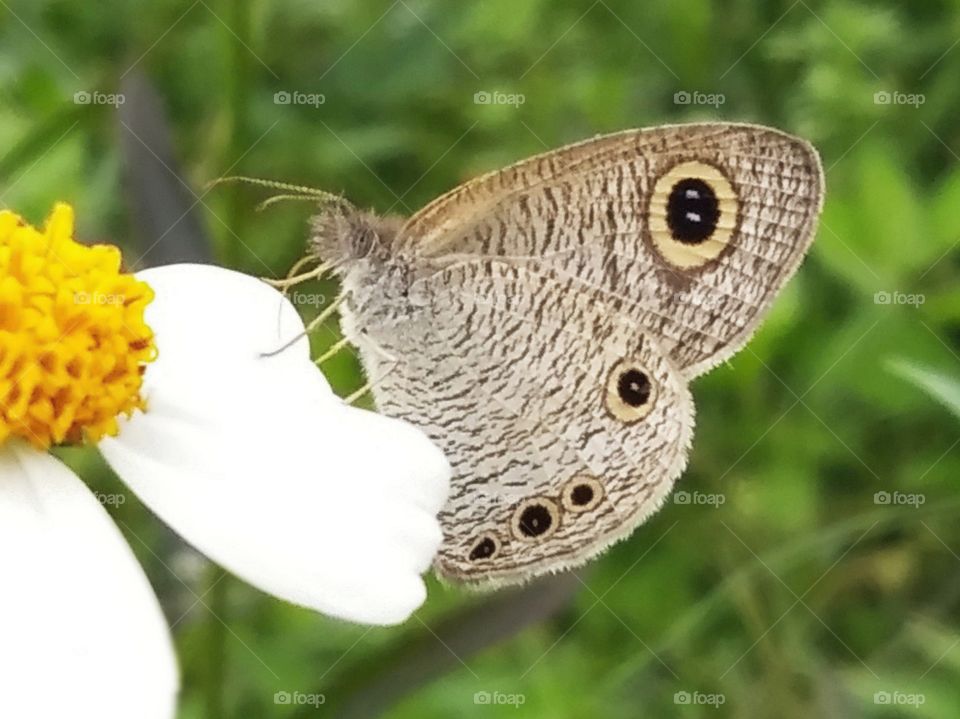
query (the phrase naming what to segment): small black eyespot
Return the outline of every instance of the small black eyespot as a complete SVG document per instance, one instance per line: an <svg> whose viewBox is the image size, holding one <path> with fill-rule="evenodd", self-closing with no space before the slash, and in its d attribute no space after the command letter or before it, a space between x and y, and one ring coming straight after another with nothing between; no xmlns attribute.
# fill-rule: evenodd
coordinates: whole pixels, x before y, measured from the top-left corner
<svg viewBox="0 0 960 719"><path fill-rule="evenodd" d="M532 537L540 536L549 530L553 523L553 518L549 509L545 505L539 504L531 504L523 510L519 520L519 529L525 536Z"/></svg>
<svg viewBox="0 0 960 719"><path fill-rule="evenodd" d="M649 400L651 392L651 384L646 374L637 368L630 368L621 374L617 382L617 392L621 400L627 405L635 408L643 406Z"/></svg>
<svg viewBox="0 0 960 719"><path fill-rule="evenodd" d="M498 549L496 541L491 536L485 536L474 545L469 555L470 561L475 561L492 557Z"/></svg>
<svg viewBox="0 0 960 719"><path fill-rule="evenodd" d="M590 475L577 475L567 481L561 494L561 501L564 508L575 515L591 511L597 508L604 495L604 487L600 480Z"/></svg>
<svg viewBox="0 0 960 719"><path fill-rule="evenodd" d="M584 506L589 504L594 498L594 490L589 484L579 484L572 488L570 496L571 502L576 506Z"/></svg>
<svg viewBox="0 0 960 719"><path fill-rule="evenodd" d="M695 245L705 241L714 233L720 214L718 202L713 188L704 180L696 178L686 178L676 183L671 190L667 205L667 223L673 238L681 243Z"/></svg>

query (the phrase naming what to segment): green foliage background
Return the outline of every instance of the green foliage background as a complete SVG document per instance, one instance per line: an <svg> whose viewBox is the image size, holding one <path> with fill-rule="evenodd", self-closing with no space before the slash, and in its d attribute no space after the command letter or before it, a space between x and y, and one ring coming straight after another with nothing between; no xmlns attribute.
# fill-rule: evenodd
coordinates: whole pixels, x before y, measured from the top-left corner
<svg viewBox="0 0 960 719"><path fill-rule="evenodd" d="M133 264L151 242L130 210L120 159L123 128L113 107L74 104L75 91L115 92L130 70L149 76L167 106L182 179L195 191L219 262L259 275L282 276L302 252L308 207L298 203L255 212L264 193L234 186L203 193L206 182L228 172L287 180L339 192L378 211L411 211L476 173L597 133L695 119L747 120L773 125L809 138L822 152L829 187L823 221L811 254L748 349L694 385L699 412L694 452L678 490L724 495L723 505L669 503L655 518L579 575L583 583L564 611L477 655L454 661L445 676L408 692L386 712L392 718L529 716L950 717L960 712L960 575L958 371L960 198L960 2L773 1L486 0L482 2L156 1L6 0L0 8L0 202L39 223L58 198L76 205L83 238L121 243ZM327 704L300 716L334 716L347 686L363 694L365 677L390 670L396 648L422 641L447 654L431 628L455 611L484 600L434 583L426 607L402 628L370 630L339 623L275 601L190 555L133 499L117 510L173 624L183 673L181 718L293 716L297 710L273 704L275 691L324 692ZM91 452L68 451L65 456L101 492L123 488ZM360 383L358 364L346 353L331 364L331 381L343 393ZM525 695L521 708L474 704L478 690ZM473 94L485 90L525 95L520 106L474 104ZM324 94L319 107L274 104L277 91ZM675 104L677 91L724 94L718 107ZM721 707L675 704L680 691L723 694ZM923 494L923 506L875 503L879 491ZM922 694L921 706L877 704L875 692ZM876 304L877 292L921 294L923 305ZM923 94L921 105L875 103L875 92ZM315 338L318 352L337 337L327 329ZM322 437L314 476L323 477Z"/></svg>

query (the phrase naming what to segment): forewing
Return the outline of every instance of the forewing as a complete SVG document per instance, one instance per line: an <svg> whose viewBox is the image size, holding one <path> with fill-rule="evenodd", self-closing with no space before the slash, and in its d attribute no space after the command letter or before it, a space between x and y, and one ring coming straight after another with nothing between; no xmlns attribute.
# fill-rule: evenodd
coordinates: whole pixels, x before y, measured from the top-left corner
<svg viewBox="0 0 960 719"><path fill-rule="evenodd" d="M666 353L688 378L697 375L733 354L747 341L783 284L794 272L812 240L822 202L823 180L818 154L808 143L772 129L737 124L700 124L631 131L601 137L541 155L470 182L446 194L412 217L401 231L400 245L422 264L449 265L495 257L553 273L587 289L600 291L613 310L633 319L658 340ZM703 195L711 195L716 209L712 232L704 239L683 232L703 219Z"/></svg>

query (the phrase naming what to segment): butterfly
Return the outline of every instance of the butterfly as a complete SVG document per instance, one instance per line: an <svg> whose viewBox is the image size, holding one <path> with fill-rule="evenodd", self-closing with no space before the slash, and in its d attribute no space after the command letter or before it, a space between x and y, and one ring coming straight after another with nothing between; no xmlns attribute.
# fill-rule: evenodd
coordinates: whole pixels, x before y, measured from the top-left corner
<svg viewBox="0 0 960 719"><path fill-rule="evenodd" d="M688 384L742 348L802 260L814 236L824 194L823 170L816 150L806 142L774 129L744 124L710 123L655 127L600 136L542 154L472 180L444 194L408 219L375 216L342 201L328 204L311 221L310 254L331 262L342 283L341 325L345 340L358 348L379 411L419 426L445 453L453 468L451 492L440 518L445 538L433 564L440 578L468 584L509 584L580 565L627 535L659 509L687 464L696 413Z"/></svg>

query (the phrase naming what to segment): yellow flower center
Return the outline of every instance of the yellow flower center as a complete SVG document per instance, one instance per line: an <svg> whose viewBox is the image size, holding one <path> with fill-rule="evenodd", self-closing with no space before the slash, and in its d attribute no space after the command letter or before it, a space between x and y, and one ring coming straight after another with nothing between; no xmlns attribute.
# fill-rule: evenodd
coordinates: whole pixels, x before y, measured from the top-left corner
<svg viewBox="0 0 960 719"><path fill-rule="evenodd" d="M154 296L150 286L121 271L120 250L104 245L88 247L73 241L73 208L58 203L41 233L10 211L0 211L0 444L12 437L25 439L41 450L60 443L94 442L118 431L117 417L145 408L140 392L145 365L157 357L152 332L144 321L144 309Z"/></svg>

